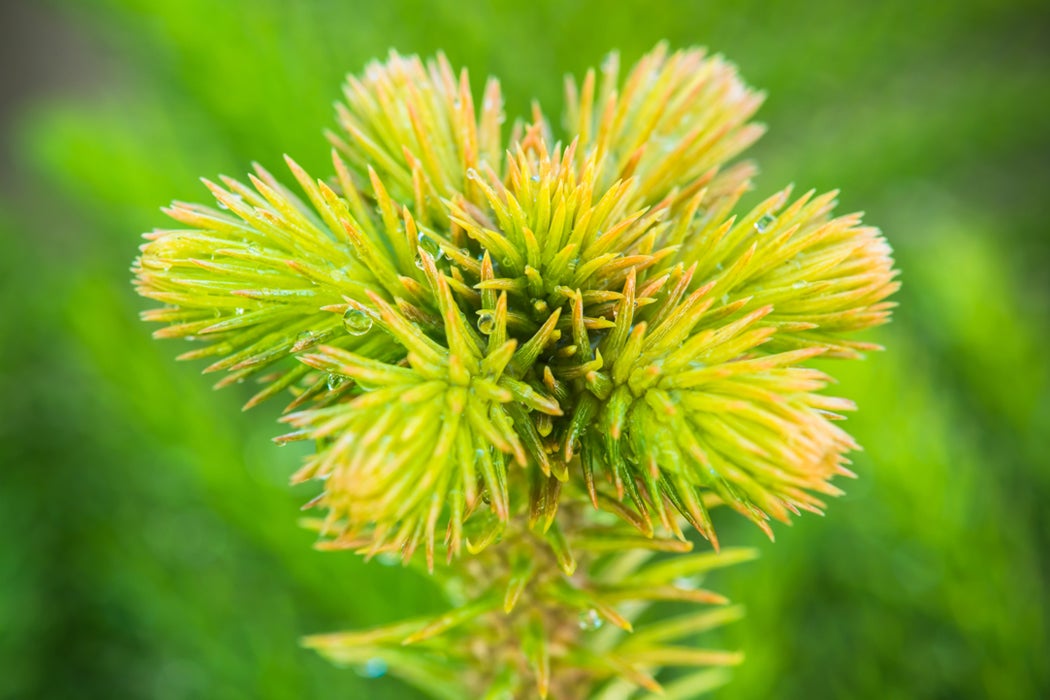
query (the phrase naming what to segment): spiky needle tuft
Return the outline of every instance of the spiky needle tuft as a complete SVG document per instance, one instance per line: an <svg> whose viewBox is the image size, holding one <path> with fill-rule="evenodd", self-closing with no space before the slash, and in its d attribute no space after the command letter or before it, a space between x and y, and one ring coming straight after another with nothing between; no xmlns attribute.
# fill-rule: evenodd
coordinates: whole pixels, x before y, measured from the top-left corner
<svg viewBox="0 0 1050 700"><path fill-rule="evenodd" d="M821 393L831 378L805 364L815 357L853 358L876 347L851 335L887 321L898 284L888 243L855 214L834 217L835 193L793 196L789 187L744 212L737 203L750 186L751 163L726 164L763 133L750 119L763 98L743 85L731 63L696 50L669 53L661 44L621 79L616 54L580 82L566 81L567 111L559 128L538 109L506 130L499 83L490 78L477 105L465 70L457 74L443 56L428 62L395 54L347 81L332 142L333 177L316 180L288 158L298 195L259 166L246 184L226 177L208 183L218 208L176 202L164 211L181 227L150 233L134 268L138 292L165 305L142 316L167 325L154 335L205 341L181 358L210 358L206 371L225 371L218 387L251 379L259 386L247 406L290 391L285 440L311 439L319 445L294 480L320 480L321 546L410 559L420 549L428 568L467 556L440 575L458 580L487 560L487 574L474 577L471 602L443 617L377 631L311 638L308 644L349 663L378 655L409 680L455 694L452 657L475 686L521 694L527 680L544 696L554 688L570 694L616 674L653 691L651 671L665 665L721 665L737 657L662 645L666 639L734 616L698 617L598 649L558 617L566 608L631 629L618 604L667 599L719 602L667 578L676 563L645 565L618 550L689 551L684 521L718 547L709 509L725 503L773 535L768 522L822 509L856 444L837 424L852 403ZM477 674L477 639L502 638L523 662L494 675ZM434 664L434 648L406 649L438 634L445 634L444 666ZM602 567L621 573L620 580L599 576Z"/></svg>

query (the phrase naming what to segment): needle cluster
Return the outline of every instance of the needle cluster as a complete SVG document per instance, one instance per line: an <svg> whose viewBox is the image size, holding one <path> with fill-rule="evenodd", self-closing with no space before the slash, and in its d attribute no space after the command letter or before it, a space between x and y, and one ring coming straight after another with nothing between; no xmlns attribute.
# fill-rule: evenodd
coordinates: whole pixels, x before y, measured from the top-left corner
<svg viewBox="0 0 1050 700"><path fill-rule="evenodd" d="M202 341L182 358L211 358L206 371L226 372L219 386L251 380L259 385L248 406L290 391L285 440L315 440L318 448L293 479L317 481L321 546L423 562L445 580L469 581L470 596L446 616L364 632L313 638L308 643L349 664L379 658L410 680L457 698L463 683L521 698L528 686L574 698L614 674L655 691L654 670L667 665L704 666L735 662L737 656L665 644L736 615L704 613L596 647L564 610L630 630L621 603L663 600L723 602L690 579L719 560L712 553L649 561L654 552L689 551L688 526L718 546L709 510L725 504L772 534L769 522L823 507L856 444L838 424L851 402L822 393L831 378L806 364L816 357L854 358L875 347L851 336L887 320L897 284L889 244L856 214L834 215L835 193L793 195L788 187L746 211L738 203L751 186L752 164L730 162L763 132L750 119L762 101L722 58L658 47L622 77L615 54L580 82L566 81L566 114L556 123L539 108L507 128L498 81L488 80L477 104L466 70L457 74L442 56L427 62L395 54L347 81L332 142L333 175L317 180L288 158L295 192L259 166L247 181L207 182L217 206L175 203L165 211L179 227L151 232L134 267L138 292L165 305L143 315L166 326L155 335ZM442 633L440 648L425 643Z"/></svg>

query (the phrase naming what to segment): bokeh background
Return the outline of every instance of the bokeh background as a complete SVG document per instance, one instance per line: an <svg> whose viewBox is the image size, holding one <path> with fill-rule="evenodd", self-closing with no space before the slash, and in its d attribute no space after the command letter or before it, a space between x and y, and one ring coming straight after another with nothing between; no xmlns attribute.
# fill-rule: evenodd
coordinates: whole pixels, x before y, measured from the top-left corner
<svg viewBox="0 0 1050 700"><path fill-rule="evenodd" d="M772 129L751 154L761 163L760 193L794 181L801 189L842 187L842 210L864 209L895 245L904 285L894 323L875 335L890 351L834 367L843 393L861 404L848 426L867 449L855 459L859 478L823 519L805 516L770 544L758 533L727 519L723 540L762 547L760 561L723 572L716 585L749 609L719 642L745 650L749 659L718 698L1050 698L1050 375L1046 358L1050 331L1050 6L1042 2L888 0L880 3L519 0L476 4L438 0L364 2L257 0L120 0L0 2L0 304L0 698L419 698L392 678L369 679L328 665L295 643L302 634L386 622L442 604L426 581L402 570L315 551L296 521L305 494L285 485L299 455L271 445L276 406L241 414L238 390L213 393L197 365L174 363L177 344L153 342L136 313L147 305L131 293L128 268L142 232L165 223L158 208L173 199L204 200L198 176L242 175L254 159L278 173L285 151L319 173L326 168L325 129L343 76L394 46L404 53L444 50L455 64L502 77L511 115L524 112L532 95L557 112L563 73L579 73L616 47L629 63L663 37L676 46L703 44L737 62L748 82L770 92L760 116Z"/></svg>

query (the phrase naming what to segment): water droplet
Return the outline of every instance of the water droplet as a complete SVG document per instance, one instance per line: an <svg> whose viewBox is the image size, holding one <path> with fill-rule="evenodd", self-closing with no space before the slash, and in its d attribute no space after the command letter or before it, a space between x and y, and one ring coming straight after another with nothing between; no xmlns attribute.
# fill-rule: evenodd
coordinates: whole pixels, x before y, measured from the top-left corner
<svg viewBox="0 0 1050 700"><path fill-rule="evenodd" d="M603 626L603 621L595 609L590 609L579 614L579 628L583 630L590 631L596 630Z"/></svg>
<svg viewBox="0 0 1050 700"><path fill-rule="evenodd" d="M252 243L248 245L248 252L251 254L256 255L260 253L260 248L257 243Z"/></svg>
<svg viewBox="0 0 1050 700"><path fill-rule="evenodd" d="M478 179L478 173L476 169L472 168L468 168L466 172L466 178L469 180L474 180Z"/></svg>
<svg viewBox="0 0 1050 700"><path fill-rule="evenodd" d="M339 388L343 383L345 381L343 377L337 374L330 373L327 378L326 384L329 391L333 391Z"/></svg>
<svg viewBox="0 0 1050 700"><path fill-rule="evenodd" d="M729 304L730 299L728 294L724 294L721 299L721 301L722 305L726 305Z"/></svg>
<svg viewBox="0 0 1050 700"><path fill-rule="evenodd" d="M231 194L230 199L238 203L242 203L243 199L241 195L237 194ZM228 210L231 208L224 201L217 200L218 207L223 210Z"/></svg>
<svg viewBox="0 0 1050 700"><path fill-rule="evenodd" d="M295 343L292 349L294 353L310 347L314 343L315 335L311 330L304 330L297 335Z"/></svg>
<svg viewBox="0 0 1050 700"><path fill-rule="evenodd" d="M481 311L478 315L477 327L480 332L486 335L493 333L496 329L496 321L494 313L490 311Z"/></svg>
<svg viewBox="0 0 1050 700"><path fill-rule="evenodd" d="M443 253L438 243L421 232L417 235L417 243L420 248L436 259L439 259Z"/></svg>
<svg viewBox="0 0 1050 700"><path fill-rule="evenodd" d="M392 552L382 552L376 556L376 561L383 566L393 567L401 563L401 558L396 554Z"/></svg>
<svg viewBox="0 0 1050 700"><path fill-rule="evenodd" d="M759 233L765 233L772 227L776 220L776 218L769 214L765 214L756 221L754 225L755 230Z"/></svg>
<svg viewBox="0 0 1050 700"><path fill-rule="evenodd" d="M698 588L700 581L699 577L680 577L673 580L673 585L679 589L688 590L694 590Z"/></svg>
<svg viewBox="0 0 1050 700"><path fill-rule="evenodd" d="M797 290L807 288L809 283L803 280L802 281L798 281L793 284L792 288Z"/></svg>
<svg viewBox="0 0 1050 700"><path fill-rule="evenodd" d="M539 174L531 176L531 181L535 183L539 183L541 178L540 178Z"/></svg>
<svg viewBox="0 0 1050 700"><path fill-rule="evenodd" d="M365 311L351 307L347 309L343 316L343 324L344 328L350 335L359 336L363 335L371 329L373 323L371 318Z"/></svg>
<svg viewBox="0 0 1050 700"><path fill-rule="evenodd" d="M388 667L386 662L377 657L371 658L361 667L357 671L362 677L374 679L382 677L387 673Z"/></svg>
<svg viewBox="0 0 1050 700"><path fill-rule="evenodd" d="M235 314L239 316L243 315L245 313L245 309L239 307L235 309Z"/></svg>

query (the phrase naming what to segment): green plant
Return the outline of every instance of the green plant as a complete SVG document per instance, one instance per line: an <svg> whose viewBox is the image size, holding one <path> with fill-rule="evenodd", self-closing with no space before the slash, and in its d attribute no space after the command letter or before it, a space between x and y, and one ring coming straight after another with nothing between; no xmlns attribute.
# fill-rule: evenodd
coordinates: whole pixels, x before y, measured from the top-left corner
<svg viewBox="0 0 1050 700"><path fill-rule="evenodd" d="M185 228L152 232L135 266L138 292L166 305L143 313L145 319L169 324L154 335L207 341L181 359L216 358L206 371L227 371L218 387L253 379L262 385L247 406L288 391L294 396L283 418L295 429L278 441L315 440L318 448L293 479L320 481L319 546L425 565L455 605L447 614L366 631L309 637L305 642L335 661L396 673L439 697L620 697L662 690L654 677L663 667L698 667L663 688L670 697L687 697L723 682L738 653L696 649L680 641L739 617L737 607L708 608L632 629L647 607L662 600L722 606L726 600L697 586L707 570L749 559L751 550L692 553L685 522L719 548L708 510L726 504L772 535L769 520L821 509L855 444L835 423L852 403L820 393L830 378L803 363L817 356L851 358L874 346L846 336L886 321L896 285L888 244L856 215L831 217L835 194L779 192L744 214L733 214L754 170L747 161L724 167L763 132L749 120L762 101L722 58L658 47L621 79L615 54L578 84L568 80L566 113L560 129L535 106L530 121L516 120L506 140L499 84L489 79L477 110L467 73L456 74L442 56L428 63L396 55L348 81L333 144L334 177L317 181L288 159L305 201L258 166L249 186L228 178L209 185L219 209L177 202L165 211Z"/></svg>

